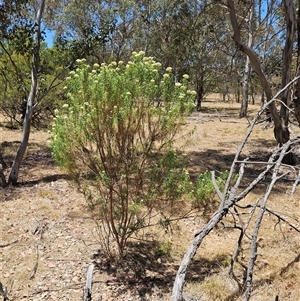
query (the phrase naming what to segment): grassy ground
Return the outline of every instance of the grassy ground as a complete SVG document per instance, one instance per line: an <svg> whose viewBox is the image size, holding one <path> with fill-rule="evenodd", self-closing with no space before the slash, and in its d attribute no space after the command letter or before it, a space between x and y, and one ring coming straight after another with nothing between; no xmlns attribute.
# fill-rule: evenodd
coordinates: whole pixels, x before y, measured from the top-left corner
<svg viewBox="0 0 300 301"><path fill-rule="evenodd" d="M127 265L120 267L110 264L99 249L96 224L91 220L84 199L64 173L55 166L48 147L49 137L47 132L33 131L25 160L20 170L19 186L15 187L8 187L0 191L1 205L1 269L0 280L7 289L10 300L80 300L87 270L90 263L94 262L96 266L93 277L93 301L102 296L102 300L170 300L172 285L183 255L193 239L193 234L206 223L218 205L217 198L201 210L194 213L192 218L178 221L167 234L161 229L149 229L143 237L157 237L149 242L132 243ZM239 105L234 103L222 103L208 99L203 105L202 112L192 114L188 119L177 139L176 147L188 154L190 174L195 177L206 170L223 171L230 168L232 160L249 124L247 120L237 118ZM259 236L259 246L254 278L254 288L252 300L275 300L275 296L279 295L279 300L300 300L299 254L300 246L300 235L289 225L278 222L277 218L270 214L265 214ZM233 216L227 216L224 225L220 225L206 237L199 249L188 271L185 289L187 294L199 300L241 300L239 283L228 275L229 266L239 233L238 229L233 229ZM299 187L291 197L292 180L295 174L291 172L290 176L276 186L268 201L268 207L285 218L299 229L299 206L300 196ZM265 130L258 124L241 156L258 161L266 160L270 154L276 147L272 127ZM11 131L1 126L1 147L7 167L7 173L21 137L21 130ZM243 279L249 256L250 240L245 239L238 260L234 266L236 279ZM246 205L254 202L262 197L268 184L268 177L241 202ZM246 171L243 187L259 172L257 166L250 166ZM249 121L258 110L258 106L249 106ZM248 217L245 213L241 218L245 222ZM250 228L246 235L251 236ZM299 128L293 128L295 134Z"/></svg>

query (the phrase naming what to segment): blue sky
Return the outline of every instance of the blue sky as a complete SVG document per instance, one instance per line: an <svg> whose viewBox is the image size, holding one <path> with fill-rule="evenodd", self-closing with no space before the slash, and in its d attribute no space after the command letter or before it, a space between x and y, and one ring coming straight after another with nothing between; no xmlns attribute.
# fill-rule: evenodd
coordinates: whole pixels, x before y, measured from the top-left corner
<svg viewBox="0 0 300 301"><path fill-rule="evenodd" d="M52 31L46 30L46 36L45 40L48 46L48 47L52 47L53 43L54 36L54 32Z"/></svg>

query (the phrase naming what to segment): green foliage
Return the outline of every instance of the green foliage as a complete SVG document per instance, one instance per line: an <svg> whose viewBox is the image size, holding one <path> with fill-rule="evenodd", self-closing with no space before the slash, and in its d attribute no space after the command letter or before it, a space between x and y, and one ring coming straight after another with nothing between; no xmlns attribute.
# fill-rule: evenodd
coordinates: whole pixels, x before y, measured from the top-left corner
<svg viewBox="0 0 300 301"><path fill-rule="evenodd" d="M189 176L185 167L185 159L178 156L172 148L173 140L183 120L192 110L195 92L188 89L188 76L184 75L181 82L175 82L170 67L163 73L160 63L155 62L152 57L145 57L143 52L134 53L130 61L126 64L121 61L101 65L95 64L93 70L82 60L78 60L78 68L70 73L66 84L67 102L57 111L52 130L52 152L55 160L77 180L86 196L92 211L102 228L102 233L106 233L102 240L106 249L111 252L115 242L121 259L122 259L127 239L140 229L146 226L155 208L162 210L175 208L177 203L189 187Z"/></svg>
<svg viewBox="0 0 300 301"><path fill-rule="evenodd" d="M23 49L20 53L17 47L16 49L12 40L9 44L1 44L0 49L3 53L0 59L0 68L2 72L0 75L0 111L13 126L22 124L25 115L27 99L30 91L31 81L31 68L32 54L30 48L22 44ZM34 127L41 127L48 126L50 121L53 117L55 108L63 99L62 90L59 84L64 80L65 74L64 66L65 62L63 53L55 48L47 49L44 44L40 52L40 68L38 76L38 88L35 106L33 113L32 123Z"/></svg>
<svg viewBox="0 0 300 301"><path fill-rule="evenodd" d="M172 248L172 244L171 240L167 239L166 241L159 245L158 249L157 250L157 256L170 256L170 253Z"/></svg>
<svg viewBox="0 0 300 301"><path fill-rule="evenodd" d="M210 171L205 171L205 172L201 174L198 176L196 181L195 188L192 193L192 195L194 202L194 208L202 208L203 206L215 201L216 196L216 192L212 181L212 176ZM226 181L228 177L229 172L227 171L222 171L216 179L216 183L222 192L223 188L224 189Z"/></svg>

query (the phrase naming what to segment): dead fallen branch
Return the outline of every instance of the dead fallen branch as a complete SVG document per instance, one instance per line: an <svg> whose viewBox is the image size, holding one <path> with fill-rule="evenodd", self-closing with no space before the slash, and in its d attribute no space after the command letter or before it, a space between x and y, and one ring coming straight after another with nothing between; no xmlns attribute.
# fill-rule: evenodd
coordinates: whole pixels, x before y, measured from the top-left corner
<svg viewBox="0 0 300 301"><path fill-rule="evenodd" d="M87 272L86 283L83 290L83 301L91 301L92 299L92 278L94 266L92 263L89 267Z"/></svg>
<svg viewBox="0 0 300 301"><path fill-rule="evenodd" d="M264 212L266 211L266 204L272 190L276 182L283 178L287 173L280 173L280 168L283 164L282 161L286 154L290 151L291 147L300 142L300 136L291 139L273 152L268 161L262 164L264 169L257 176L246 188L240 191L239 187L244 174L245 164L252 164L246 160L241 161L240 158L241 153L249 138L257 121L266 108L273 99L259 112L250 125L246 134L237 151L229 172L223 193L217 186L214 173L212 173L212 179L214 187L221 202L218 209L207 224L195 234L194 238L189 248L184 256L176 276L173 287L172 296L172 301L178 301L183 299L183 288L185 281L185 276L188 268L191 262L203 240L222 220L240 200L244 199L248 194L252 190L265 178L268 173L273 175L263 197L260 204L256 204L259 211L252 233L251 242L251 246L248 265L246 271L246 279L243 286L244 290L244 296L243 301L248 301L251 296L253 286L252 281L253 271L257 255L257 247L258 249L257 239L258 233ZM232 180L237 168L238 163L240 166L237 180L232 188ZM236 249L233 259L233 263L239 251ZM240 238L244 236L242 231ZM237 248L242 244L239 242Z"/></svg>
<svg viewBox="0 0 300 301"><path fill-rule="evenodd" d="M298 186L300 179L300 169L298 172L298 175L294 183L292 188L291 195L295 195L294 194L296 190L297 185Z"/></svg>

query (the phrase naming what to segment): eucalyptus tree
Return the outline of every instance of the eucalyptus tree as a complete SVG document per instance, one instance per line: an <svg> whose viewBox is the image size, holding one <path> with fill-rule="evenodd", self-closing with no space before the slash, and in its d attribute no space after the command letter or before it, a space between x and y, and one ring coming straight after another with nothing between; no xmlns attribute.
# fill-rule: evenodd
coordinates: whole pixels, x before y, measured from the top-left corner
<svg viewBox="0 0 300 301"><path fill-rule="evenodd" d="M66 50L69 54L69 58L73 63L77 60L75 59L86 58L89 63L102 63L107 56L104 45L108 42L108 37L114 27L116 20L115 21L114 10L104 1L74 1L76 0L66 1L62 0L57 2L57 5L55 9L55 18L50 19L46 17L45 21L48 25L55 33L55 40L54 44L61 49Z"/></svg>
<svg viewBox="0 0 300 301"><path fill-rule="evenodd" d="M289 98L290 89L284 89L281 95L281 100L280 111L278 111L274 101L271 101L273 95L270 83L265 75L261 65L256 54L252 48L246 46L242 41L235 8L234 1L228 0L227 3L231 22L234 34L234 40L238 48L248 56L253 67L256 72L257 73L267 97L267 102L269 102L269 108L274 124L274 131L275 139L280 146L290 140L290 133L288 127L289 103L290 103ZM295 17L293 1L289 0L283 0L283 10L285 17L286 30L285 33L285 42L283 51L281 83L282 88L286 87L289 83L291 79L291 71L293 48L295 33L296 19ZM287 159L290 163L294 163L291 155L291 158Z"/></svg>
<svg viewBox="0 0 300 301"><path fill-rule="evenodd" d="M11 34L14 32L16 20L19 25L19 16L22 12L27 1L25 0L20 0L16 1L12 0L4 0L0 2L0 20L1 18L0 29L1 39L6 38ZM23 23L24 25L25 23L25 19Z"/></svg>
<svg viewBox="0 0 300 301"><path fill-rule="evenodd" d="M300 8L300 0L298 0L297 21L297 64L296 75L299 76L300 74ZM293 101L296 119L300 125L300 80L298 80L295 84L295 94L293 98Z"/></svg>
<svg viewBox="0 0 300 301"><path fill-rule="evenodd" d="M207 6L205 2L201 1L171 1L171 3L166 3L166 1L159 1L157 7L156 12L153 16L152 27L148 34L148 38L149 42L148 51L152 54L160 59L166 67L171 66L178 77L185 73L190 74L192 82L197 93L197 109L200 110L204 95L208 90L212 90L215 83L213 74L217 73L214 67L219 50L216 46L216 41L215 37L218 24L212 25L216 22L211 18L211 8Z"/></svg>
<svg viewBox="0 0 300 301"><path fill-rule="evenodd" d="M31 49L26 49L20 53L13 44L15 41L3 41L1 49L5 49L0 58L0 110L6 120L8 120L11 127L22 126L26 111L26 103L27 97L30 91L31 79ZM64 69L67 52L66 54L56 47L47 48L45 42L42 42L40 52L40 66L38 72L38 83L36 103L32 118L32 125L36 128L43 128L48 126L51 118L54 116L54 111L57 103L63 99L61 84L66 74Z"/></svg>
<svg viewBox="0 0 300 301"><path fill-rule="evenodd" d="M21 142L17 151L9 176L8 183L16 184L17 181L21 162L22 162L28 144L33 113L36 97L38 82L38 71L40 64L40 56L41 34L41 29L42 17L44 10L45 0L41 0L38 7L35 19L34 30L33 53L32 59L31 80L31 85L30 90L27 101L23 127L23 132Z"/></svg>
<svg viewBox="0 0 300 301"><path fill-rule="evenodd" d="M280 3L277 1L269 1L267 6L264 2L257 0L251 0L246 2L235 2L236 11L238 11L237 18L237 22L241 38L245 47L255 50L266 77L270 81L274 80L275 68L272 68L276 65L276 72L282 72L277 68L281 69L281 62L278 66L277 62L281 59L281 51L278 51L282 46L284 42L281 36L283 29L282 14L280 14ZM239 69L242 91L242 98L239 116L242 118L247 116L247 112L250 94L257 93L258 87L252 80L257 78L253 74L253 67L251 64L249 56L245 56L243 60L243 66ZM264 98L264 92L262 95L262 102Z"/></svg>
<svg viewBox="0 0 300 301"><path fill-rule="evenodd" d="M228 21L224 15L219 13L215 6L211 5L206 1L179 0L177 1L155 1L155 8L151 2L152 14L148 16L148 24L146 33L147 47L148 52L158 58L166 67L171 66L178 77L185 73L189 74L192 82L197 93L197 109L200 110L202 101L205 94L214 90L222 80L220 80L221 74L220 70L222 65L233 55L227 52L228 46L224 47L224 41L228 37L227 33L229 28ZM151 11L150 8L146 11Z"/></svg>
<svg viewBox="0 0 300 301"><path fill-rule="evenodd" d="M10 87L14 87L20 94L20 100L30 92L23 83L26 81L25 75L28 70L24 71L27 68L17 63L19 56L26 55L26 46L32 47L31 33L32 29L32 23L24 18L20 18L21 14L26 11L25 6L26 1L2 1L0 4L0 18L1 16L0 33L0 67L1 65L0 74L1 97L0 101L1 109L5 108L7 100L11 93L7 93L10 89Z"/></svg>
<svg viewBox="0 0 300 301"><path fill-rule="evenodd" d="M171 67L178 78L183 74L188 73L193 87L197 92L197 106L199 110L205 93L215 90L222 80L222 67L232 56L227 49L233 49L223 42L229 39L229 24L225 15L213 5L206 1L187 0L123 1L111 0L95 2L90 0L78 3L74 1L61 2L63 6L58 14L56 26L58 41L64 41L70 45L77 40L81 49L85 49L86 44L92 52L82 52L79 56L87 58L91 55L97 58L98 63L113 60L128 60L133 50L144 50L146 54L154 57L161 62L164 68ZM100 39L102 43L95 44L96 39Z"/></svg>
<svg viewBox="0 0 300 301"><path fill-rule="evenodd" d="M265 6L265 11L263 10L264 2L262 1L258 1L258 8L255 10L258 12L257 19L258 24L255 35L256 43L255 47L256 51L259 55L261 66L264 71L266 77L270 83L272 87L279 88L278 83L278 79L282 71L282 46L284 42L282 38L284 33L284 22L280 7L280 1L279 3L272 0L269 5ZM265 105L264 104L265 96L264 90L261 93L261 106Z"/></svg>
<svg viewBox="0 0 300 301"><path fill-rule="evenodd" d="M53 15L52 1L48 1L46 6L46 0L39 1L5 1L1 3L1 15L4 21L1 27L1 34L0 47L1 55L0 59L1 73L0 77L1 95L1 110L8 116L23 125L23 135L13 163L9 176L8 183L15 184L18 179L19 169L26 151L28 145L31 128L34 124L38 126L40 121L44 124L47 122L46 118L53 114L55 102L62 97L59 88L64 79L65 65L64 67L65 60L64 53L55 48L47 50L46 45L43 41L45 37L45 23L43 23L43 13L46 11L48 16Z"/></svg>
<svg viewBox="0 0 300 301"><path fill-rule="evenodd" d="M239 115L241 118L247 116L248 100L248 92L250 73L251 69L250 68L250 60L248 56L247 55L244 69L244 73L242 81L243 92L242 95L242 103ZM254 40L253 27L252 25L254 16L254 1L248 12L247 21L246 23L248 28L247 33L248 33L247 42L247 46L251 48L252 48Z"/></svg>

